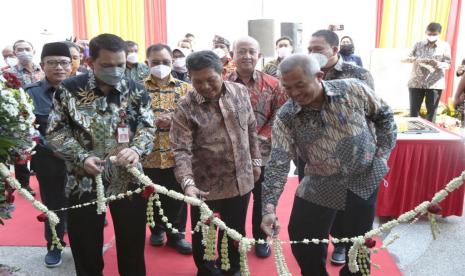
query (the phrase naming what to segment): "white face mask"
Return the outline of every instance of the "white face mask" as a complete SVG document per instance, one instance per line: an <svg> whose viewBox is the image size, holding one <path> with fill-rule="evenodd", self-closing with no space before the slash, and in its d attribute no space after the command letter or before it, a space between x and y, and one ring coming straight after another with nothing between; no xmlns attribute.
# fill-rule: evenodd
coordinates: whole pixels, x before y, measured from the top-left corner
<svg viewBox="0 0 465 276"><path fill-rule="evenodd" d="M217 48L213 49L213 51L220 59L226 56L226 54L224 50L220 48Z"/></svg>
<svg viewBox="0 0 465 276"><path fill-rule="evenodd" d="M281 59L283 59L291 55L292 54L292 50L288 47L280 47L282 48L278 48L277 51L278 57Z"/></svg>
<svg viewBox="0 0 465 276"><path fill-rule="evenodd" d="M150 68L150 73L154 76L159 79L163 79L168 76L171 72L171 67L163 64L162 64Z"/></svg>
<svg viewBox="0 0 465 276"><path fill-rule="evenodd" d="M435 36L430 35L428 37L427 35L427 40L431 42L435 42L439 39L439 35L433 35Z"/></svg>
<svg viewBox="0 0 465 276"><path fill-rule="evenodd" d="M136 53L132 53L128 54L127 58L127 62L134 64L138 62L138 54Z"/></svg>
<svg viewBox="0 0 465 276"><path fill-rule="evenodd" d="M325 55L318 53L310 53L309 56L310 56L316 60L319 63L320 67L320 68L324 68L327 64L328 63L328 59Z"/></svg>
<svg viewBox="0 0 465 276"><path fill-rule="evenodd" d="M18 59L14 57L8 57L5 59L5 63L10 67L13 67L18 64Z"/></svg>
<svg viewBox="0 0 465 276"><path fill-rule="evenodd" d="M28 63L32 61L33 57L33 56L32 52L24 51L16 54L16 55L18 59L21 63Z"/></svg>
<svg viewBox="0 0 465 276"><path fill-rule="evenodd" d="M182 73L187 72L186 63L186 58L184 57L179 57L181 58L177 58L173 63L173 69L174 71Z"/></svg>

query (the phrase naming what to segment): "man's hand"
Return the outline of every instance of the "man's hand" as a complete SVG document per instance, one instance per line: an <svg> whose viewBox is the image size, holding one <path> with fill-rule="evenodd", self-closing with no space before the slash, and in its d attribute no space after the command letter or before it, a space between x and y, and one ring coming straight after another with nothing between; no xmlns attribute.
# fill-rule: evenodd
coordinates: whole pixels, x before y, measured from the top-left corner
<svg viewBox="0 0 465 276"><path fill-rule="evenodd" d="M195 186L194 185L190 185L185 188L184 193L187 196L203 199L205 197L209 195L209 192L205 192L200 190Z"/></svg>
<svg viewBox="0 0 465 276"><path fill-rule="evenodd" d="M258 181L260 177L261 173L261 167L253 167L254 183Z"/></svg>
<svg viewBox="0 0 465 276"><path fill-rule="evenodd" d="M155 120L155 124L158 128L167 129L165 128L170 128L171 126L172 117L173 113L167 112L159 115Z"/></svg>
<svg viewBox="0 0 465 276"><path fill-rule="evenodd" d="M126 149L121 150L116 157L116 161L115 164L120 166L135 165L139 161L139 157L138 153L134 151L135 150L128 148L124 148Z"/></svg>
<svg viewBox="0 0 465 276"><path fill-rule="evenodd" d="M155 126L156 124L157 128L163 129L170 128L171 124L171 118L170 118L166 116L158 116L155 121Z"/></svg>
<svg viewBox="0 0 465 276"><path fill-rule="evenodd" d="M277 236L278 235L280 230L280 226L277 219L275 214L273 213L269 213L271 214L267 214L262 217L261 228L266 235L272 238Z"/></svg>
<svg viewBox="0 0 465 276"><path fill-rule="evenodd" d="M89 156L91 157L87 157L84 162L84 170L88 173L92 175L96 175L100 174L103 170L103 169L102 165L105 164L105 161L100 159L100 158L93 156Z"/></svg>

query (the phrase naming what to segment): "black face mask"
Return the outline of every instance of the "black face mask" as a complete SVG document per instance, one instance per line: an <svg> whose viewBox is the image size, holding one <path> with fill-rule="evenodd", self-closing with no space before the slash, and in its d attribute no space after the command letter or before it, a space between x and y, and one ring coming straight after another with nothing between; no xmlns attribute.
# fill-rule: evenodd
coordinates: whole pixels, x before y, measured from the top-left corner
<svg viewBox="0 0 465 276"><path fill-rule="evenodd" d="M352 44L344 44L346 45L341 45L340 49L340 53L343 55L350 55L354 53L354 45Z"/></svg>

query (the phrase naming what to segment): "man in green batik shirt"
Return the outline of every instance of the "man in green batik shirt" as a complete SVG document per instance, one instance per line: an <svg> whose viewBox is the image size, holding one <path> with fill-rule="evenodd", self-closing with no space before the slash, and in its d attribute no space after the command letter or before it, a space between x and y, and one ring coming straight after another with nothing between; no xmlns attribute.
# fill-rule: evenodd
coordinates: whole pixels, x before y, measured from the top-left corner
<svg viewBox="0 0 465 276"><path fill-rule="evenodd" d="M146 78L149 76L150 72L148 67L146 64L138 62L138 53L139 47L137 43L133 41L127 40L129 41L125 41L125 47L124 47L126 55L126 64L125 77L133 80L143 85Z"/></svg>
<svg viewBox="0 0 465 276"><path fill-rule="evenodd" d="M151 152L155 129L153 112L150 107L150 97L142 85L123 77L126 66L126 56L124 50L124 42L120 37L110 34L101 34L90 41L90 55L89 64L92 69L90 73L74 77L63 82L61 87L56 91L54 98L54 109L50 115L47 136L50 146L58 155L63 157L70 172L67 187L69 191L69 205L74 205L96 200L95 175L102 174L106 196L133 190L142 185L123 168L130 164L141 170L139 160ZM135 194L130 197L110 202L109 206L114 225L118 258L119 275L146 275L144 257L147 201L139 194ZM97 214L95 205L68 210L68 233L77 275L102 275L104 263L102 257L104 214ZM115 164L108 161L111 156L117 156Z"/></svg>

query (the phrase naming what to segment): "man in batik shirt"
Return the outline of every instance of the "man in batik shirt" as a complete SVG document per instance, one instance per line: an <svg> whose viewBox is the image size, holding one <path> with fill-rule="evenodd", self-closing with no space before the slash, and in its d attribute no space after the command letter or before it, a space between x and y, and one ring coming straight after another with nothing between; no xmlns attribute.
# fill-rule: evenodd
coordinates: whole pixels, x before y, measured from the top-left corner
<svg viewBox="0 0 465 276"><path fill-rule="evenodd" d="M6 72L14 73L22 83L20 84L24 87L29 84L37 82L44 78L44 74L39 65L33 63L33 58L35 51L31 43L24 40L18 40L13 44L13 48L14 54L18 60L18 63L10 68ZM19 162L15 164L15 175L18 180L23 188L27 189L33 196L35 193L30 186L29 182L30 176L30 172L27 166L27 162Z"/></svg>
<svg viewBox="0 0 465 276"><path fill-rule="evenodd" d="M56 91L54 101L54 108L50 116L47 140L54 151L65 159L70 173L67 186L69 190L69 204L74 205L96 200L95 175L102 174L106 196L114 195L138 188L140 184L124 167L130 165L142 169L139 160L151 152L154 132L154 117L150 105L150 98L144 87L131 80L123 78L126 64L126 58L124 50L124 42L120 37L110 34L102 34L90 40L90 55L89 64L94 71L64 81L61 88ZM120 275L145 275L144 249L146 226L146 202L140 194L134 194L130 197L110 202L109 206L114 225L118 258L118 267ZM102 275L103 267L103 231L105 214L98 215L94 205L68 210L68 233L77 275ZM116 156L116 163L109 162L110 156Z"/></svg>
<svg viewBox="0 0 465 276"><path fill-rule="evenodd" d="M177 178L186 195L202 197L212 210L219 213L223 221L230 227L245 235L245 222L249 198L254 183L260 175L261 158L257 142L256 123L247 89L242 85L222 80L222 64L217 55L211 51L199 51L188 56L187 65L194 89L179 101L173 117L170 135L171 145L176 163L175 172ZM213 262L205 261L201 233L195 232L192 237L192 243L194 260L198 270L197 275L219 275L220 271ZM228 251L231 267L226 273L236 275L240 273L239 254L233 240L229 238ZM200 210L196 207L191 209L191 219L193 229L200 218ZM224 233L220 233L220 241Z"/></svg>
<svg viewBox="0 0 465 276"><path fill-rule="evenodd" d="M173 154L170 148L169 133L171 125L171 121L176 105L180 98L186 94L191 88L189 84L174 78L171 74L172 65L173 63L172 52L169 46L162 44L157 44L150 46L147 50L147 63L150 67L151 75L145 82L145 87L151 96L151 104L155 117L155 122L157 129L155 135L153 151L146 159L143 164L144 172L150 177L153 182L164 186L168 189L177 191L182 193L181 185L175 180L174 169L175 164ZM169 221L180 233L167 232L167 245L174 248L181 254L192 254L192 247L184 238L185 227L187 218L187 205L182 201L173 199L164 195L160 195L160 199L165 213ZM158 211L158 207L155 206L155 227L151 229L152 233L150 239L151 245L160 246L164 244L165 228L165 222L162 221Z"/></svg>
<svg viewBox="0 0 465 276"><path fill-rule="evenodd" d="M374 83L371 73L367 70L361 67L345 62L342 57L338 54L339 50L339 37L334 31L323 29L313 33L309 43L308 50L310 54L319 58L320 62L321 70L325 73L323 79L325 80L344 79L353 78L358 79L365 83L372 89L374 89ZM333 252L330 259L333 264L340 265L345 264L345 247L341 244L335 244ZM340 211L335 219L331 231L331 235L336 238L341 238L345 236L342 226L342 215ZM299 181L303 180L304 174L305 162L301 159L299 159L298 164Z"/></svg>
<svg viewBox="0 0 465 276"><path fill-rule="evenodd" d="M264 170L270 156L271 144L271 130L274 117L277 111L286 100L286 97L281 88L277 79L255 69L258 59L260 49L257 41L251 37L245 37L237 40L234 45L234 61L237 67L235 71L226 77L230 81L246 85L257 123L257 131L262 161L262 175L255 184L252 192L253 196L253 215L252 219L253 229L253 237L256 239L264 239L267 237L260 228L261 216L261 189L263 178ZM258 257L264 258L269 256L271 251L268 244L257 244L255 247L255 252Z"/></svg>
<svg viewBox="0 0 465 276"><path fill-rule="evenodd" d="M445 70L449 69L451 60L451 50L450 46L447 42L439 40L442 28L442 26L438 23L433 22L428 25L425 33L426 39L415 44L408 57L402 62L413 63L411 75L408 85L409 90L410 112L410 117L417 117L424 99L427 111L427 120L434 122L435 120L436 110L441 97L442 91L445 87Z"/></svg>
<svg viewBox="0 0 465 276"><path fill-rule="evenodd" d="M141 84L143 84L145 80L149 75L149 69L147 65L143 63L138 62L138 55L139 47L137 43L133 41L127 40L125 43L125 51L127 60L126 63L125 78L132 79Z"/></svg>
<svg viewBox="0 0 465 276"><path fill-rule="evenodd" d="M223 64L223 75L227 75L235 71L236 70L236 66L232 58L231 59L230 48L231 44L230 41L223 37L219 35L215 35L212 42L213 46L213 51L218 55L221 60Z"/></svg>
<svg viewBox="0 0 465 276"><path fill-rule="evenodd" d="M290 99L279 110L273 126L273 134L271 159L266 170L262 193L263 197L263 212L262 227L269 236L280 231L275 212L278 201L286 183L290 160L297 154L306 161L305 176L297 188L288 228L290 239L299 241L306 238L327 239L333 221L338 210L343 210L343 232L349 237L362 235L371 229L374 218L374 211L378 186L381 180L388 170L387 161L396 139L396 128L392 110L365 84L358 80L350 79L323 81L323 73L316 59L308 55L296 54L284 59L279 66L282 85ZM292 251L301 269L302 275L327 275L325 260L326 260L327 244L291 244ZM350 275L347 264L343 267L340 275ZM376 131L374 136L368 122L372 122ZM346 250L352 245L346 243Z"/></svg>
<svg viewBox="0 0 465 276"><path fill-rule="evenodd" d="M42 80L44 78L44 74L39 65L35 64L33 61L35 51L31 43L24 40L19 40L14 43L13 48L14 53L18 60L18 64L17 64L7 71L13 73L19 78L23 87L26 85Z"/></svg>

